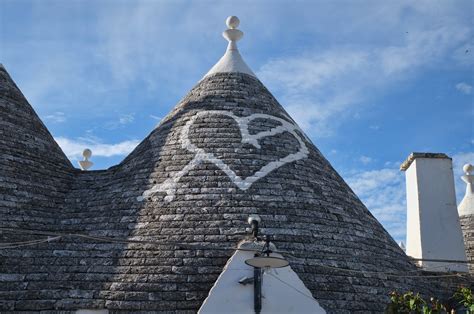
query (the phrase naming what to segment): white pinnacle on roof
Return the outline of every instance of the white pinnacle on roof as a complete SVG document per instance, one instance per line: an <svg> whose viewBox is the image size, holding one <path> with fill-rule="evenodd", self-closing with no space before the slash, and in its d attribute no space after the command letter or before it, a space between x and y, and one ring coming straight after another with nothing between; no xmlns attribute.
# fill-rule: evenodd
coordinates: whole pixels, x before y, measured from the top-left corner
<svg viewBox="0 0 474 314"><path fill-rule="evenodd" d="M81 169L81 170L85 171L89 169L93 164L89 159L92 155L92 151L90 149L86 148L83 152L83 154L84 160L78 162Z"/></svg>
<svg viewBox="0 0 474 314"><path fill-rule="evenodd" d="M240 23L239 19L235 16L229 16L226 21L228 29L223 32L223 36L229 43L226 51L224 55L211 69L205 76L205 77L215 73L244 73L255 77L255 75L252 71L247 65L242 58L238 50L236 42L243 37L243 32L237 29Z"/></svg>
<svg viewBox="0 0 474 314"><path fill-rule="evenodd" d="M459 203L458 210L459 216L468 215L474 215L474 185L473 187L474 179L474 175L472 174L474 167L470 164L465 164L462 170L466 173L460 178L467 184L466 188L466 192L464 197L460 204Z"/></svg>

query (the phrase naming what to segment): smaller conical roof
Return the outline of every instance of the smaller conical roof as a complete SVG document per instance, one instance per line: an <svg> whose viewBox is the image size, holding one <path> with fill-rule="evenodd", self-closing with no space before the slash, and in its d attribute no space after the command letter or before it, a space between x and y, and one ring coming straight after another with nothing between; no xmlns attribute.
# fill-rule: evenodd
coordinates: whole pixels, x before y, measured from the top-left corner
<svg viewBox="0 0 474 314"><path fill-rule="evenodd" d="M34 228L41 229L49 225L56 225L54 221L64 200L64 194L68 187L74 169L69 161L45 126L16 85L4 67L0 64L0 218L0 227L8 226ZM2 203L1 199L9 201Z"/></svg>
<svg viewBox="0 0 474 314"><path fill-rule="evenodd" d="M0 131L2 135L2 139L0 142L0 151L8 155L9 153L18 154L19 160L23 159L30 164L37 162L43 164L50 164L61 165L65 167L71 167L71 163L65 155L48 130L10 76L3 65L0 63L0 110L2 114L0 121Z"/></svg>

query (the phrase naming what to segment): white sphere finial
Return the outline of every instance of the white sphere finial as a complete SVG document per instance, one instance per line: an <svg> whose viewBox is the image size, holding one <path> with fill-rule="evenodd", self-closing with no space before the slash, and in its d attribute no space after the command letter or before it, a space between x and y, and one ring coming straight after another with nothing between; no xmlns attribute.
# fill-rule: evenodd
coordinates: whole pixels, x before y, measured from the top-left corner
<svg viewBox="0 0 474 314"><path fill-rule="evenodd" d="M223 32L223 37L227 40L229 41L228 50L237 50L236 42L242 38L243 34L243 32L237 29L240 23L239 19L235 16L229 16L226 21L226 23L228 27L228 29Z"/></svg>
<svg viewBox="0 0 474 314"><path fill-rule="evenodd" d="M89 159L92 155L92 151L90 149L86 148L87 149L84 149L82 154L85 160L79 161L78 162L81 169L81 170L85 171L89 169L93 164Z"/></svg>
<svg viewBox="0 0 474 314"><path fill-rule="evenodd" d="M82 154L85 160L87 160L91 157L92 153L93 152L89 149L88 148L84 149L84 150Z"/></svg>
<svg viewBox="0 0 474 314"><path fill-rule="evenodd" d="M239 18L236 16L229 16L226 20L226 24L229 29L235 29L239 26L240 22Z"/></svg>
<svg viewBox="0 0 474 314"><path fill-rule="evenodd" d="M470 175L473 170L473 165L468 163L469 164L466 164L463 166L463 170L466 175Z"/></svg>

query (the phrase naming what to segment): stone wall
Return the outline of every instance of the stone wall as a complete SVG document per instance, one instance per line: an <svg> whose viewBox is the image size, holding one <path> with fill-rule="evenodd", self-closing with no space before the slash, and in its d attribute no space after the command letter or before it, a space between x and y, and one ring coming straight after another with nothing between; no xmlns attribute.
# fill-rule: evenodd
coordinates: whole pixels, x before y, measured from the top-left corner
<svg viewBox="0 0 474 314"><path fill-rule="evenodd" d="M469 263L470 261L469 268L470 274L474 274L474 215L465 215L460 217L461 228L462 228L464 238L464 242L466 250L466 256Z"/></svg>

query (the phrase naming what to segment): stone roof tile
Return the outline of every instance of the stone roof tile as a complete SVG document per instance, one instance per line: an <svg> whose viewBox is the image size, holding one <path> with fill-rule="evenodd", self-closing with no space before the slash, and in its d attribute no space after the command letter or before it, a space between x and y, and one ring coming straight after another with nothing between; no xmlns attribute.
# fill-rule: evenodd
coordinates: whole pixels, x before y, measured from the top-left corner
<svg viewBox="0 0 474 314"><path fill-rule="evenodd" d="M41 145L47 144L55 149L44 130L42 141L21 138L15 141L1 139L0 202L0 227L13 229L0 231L0 242L28 241L46 237L45 232L65 234L61 239L23 247L0 250L0 310L65 310L106 308L113 311L139 312L143 311L196 312L217 278L237 243L245 238L246 218L250 213L262 216L261 231L270 235L277 247L292 253L286 257L292 267L322 306L329 312L383 311L389 290L415 289L439 295L447 295L459 281L402 278L332 269L327 266L347 268L354 271L417 272L415 267L382 226L370 213L321 153L308 139L259 80L243 73L215 73L201 80L162 122L122 163L105 171L81 172L73 169L60 152L54 154L55 162L42 165ZM23 124L14 125L2 123L7 120L28 122L28 118L16 118L24 114L11 110L0 112L0 132L24 128ZM99 237L155 242L148 244L80 237L76 233ZM15 103L29 110L26 100L15 93ZM0 98L0 106L12 108L10 96ZM41 230L43 235L22 233L25 229Z"/></svg>

